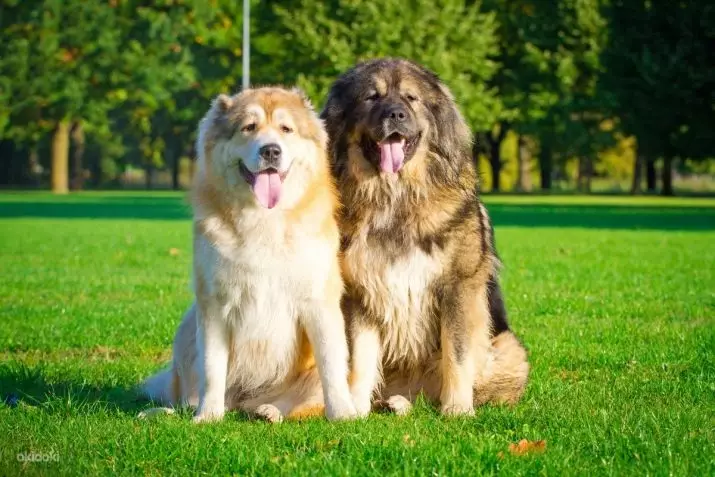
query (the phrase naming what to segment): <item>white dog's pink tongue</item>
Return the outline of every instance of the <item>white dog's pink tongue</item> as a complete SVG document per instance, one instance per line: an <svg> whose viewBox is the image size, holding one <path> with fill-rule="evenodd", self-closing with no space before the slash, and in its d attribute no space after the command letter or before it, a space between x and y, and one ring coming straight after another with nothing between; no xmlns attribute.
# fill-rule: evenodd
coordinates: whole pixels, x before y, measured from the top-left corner
<svg viewBox="0 0 715 477"><path fill-rule="evenodd" d="M280 198L282 183L278 172L273 170L266 171L262 171L256 174L254 183L252 188L255 195L260 204L269 209L273 208L278 202Z"/></svg>
<svg viewBox="0 0 715 477"><path fill-rule="evenodd" d="M380 143L379 142L380 154L380 167L382 171L394 173L398 172L401 168L404 162L404 151L405 139L400 139L398 140L390 140Z"/></svg>

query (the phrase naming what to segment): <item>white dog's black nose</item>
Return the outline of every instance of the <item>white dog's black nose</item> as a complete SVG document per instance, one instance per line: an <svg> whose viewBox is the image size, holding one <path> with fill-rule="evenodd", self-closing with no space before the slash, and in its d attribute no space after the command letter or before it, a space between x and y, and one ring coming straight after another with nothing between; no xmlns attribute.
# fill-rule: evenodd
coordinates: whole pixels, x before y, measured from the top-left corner
<svg viewBox="0 0 715 477"><path fill-rule="evenodd" d="M277 167L280 162L282 152L280 146L274 143L262 146L259 150L259 155L261 159L261 164L262 168Z"/></svg>

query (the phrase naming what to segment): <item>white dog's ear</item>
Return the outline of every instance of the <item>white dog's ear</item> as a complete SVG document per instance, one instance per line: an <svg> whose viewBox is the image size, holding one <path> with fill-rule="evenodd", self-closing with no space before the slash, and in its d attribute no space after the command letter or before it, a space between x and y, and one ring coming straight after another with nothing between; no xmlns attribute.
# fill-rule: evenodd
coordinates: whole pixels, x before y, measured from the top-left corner
<svg viewBox="0 0 715 477"><path fill-rule="evenodd" d="M233 99L229 96L225 94L220 94L214 99L214 104L218 111L224 113L233 105Z"/></svg>
<svg viewBox="0 0 715 477"><path fill-rule="evenodd" d="M310 99L307 95L301 88L297 87L293 87L290 92L292 92L300 97L305 107L312 111L315 111L314 107Z"/></svg>

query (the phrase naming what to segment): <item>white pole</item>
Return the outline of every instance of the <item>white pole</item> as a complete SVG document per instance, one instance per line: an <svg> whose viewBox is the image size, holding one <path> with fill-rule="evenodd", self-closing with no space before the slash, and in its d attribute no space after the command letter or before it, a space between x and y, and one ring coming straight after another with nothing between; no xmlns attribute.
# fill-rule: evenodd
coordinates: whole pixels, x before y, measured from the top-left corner
<svg viewBox="0 0 715 477"><path fill-rule="evenodd" d="M250 82L250 31L249 27L250 23L250 0L243 0L243 37L242 60L242 68L243 66L242 75L242 87L244 90L249 88Z"/></svg>

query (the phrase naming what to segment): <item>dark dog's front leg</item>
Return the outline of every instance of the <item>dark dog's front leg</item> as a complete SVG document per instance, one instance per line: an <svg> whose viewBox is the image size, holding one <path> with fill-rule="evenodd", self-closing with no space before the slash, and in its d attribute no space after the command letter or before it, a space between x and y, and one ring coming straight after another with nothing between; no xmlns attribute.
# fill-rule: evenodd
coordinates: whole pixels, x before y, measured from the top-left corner
<svg viewBox="0 0 715 477"><path fill-rule="evenodd" d="M473 387L478 373L485 369L489 355L489 311L486 286L479 286L469 283L462 283L448 291L442 305L441 335L442 357L441 365L442 383L440 397L442 413L446 415L470 415L474 413Z"/></svg>

